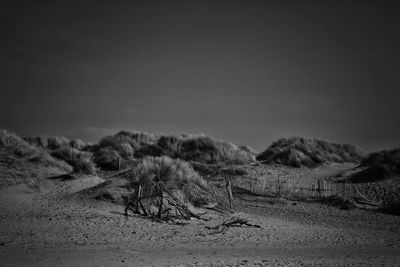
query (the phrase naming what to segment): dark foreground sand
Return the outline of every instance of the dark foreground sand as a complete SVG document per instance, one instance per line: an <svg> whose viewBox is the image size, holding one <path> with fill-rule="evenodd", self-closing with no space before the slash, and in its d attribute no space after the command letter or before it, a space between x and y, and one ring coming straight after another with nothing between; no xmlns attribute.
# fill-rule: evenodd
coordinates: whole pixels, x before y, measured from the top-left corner
<svg viewBox="0 0 400 267"><path fill-rule="evenodd" d="M326 266L346 266L350 265L375 266L383 265L400 266L400 217L393 216L358 210L346 211L317 204L287 202L246 195L237 196L236 201L238 212L235 216L249 219L253 223L259 224L263 228L231 228L223 234L215 234L204 226L213 226L222 222L225 217L210 211L206 216L210 221L192 220L189 225L183 226L157 223L147 219L133 216L126 217L121 214L122 207L114 204L82 198L74 193L103 181L98 177L87 177L79 180L65 181L55 181L38 192L24 185L9 187L0 191L0 266L289 266L309 265Z"/></svg>

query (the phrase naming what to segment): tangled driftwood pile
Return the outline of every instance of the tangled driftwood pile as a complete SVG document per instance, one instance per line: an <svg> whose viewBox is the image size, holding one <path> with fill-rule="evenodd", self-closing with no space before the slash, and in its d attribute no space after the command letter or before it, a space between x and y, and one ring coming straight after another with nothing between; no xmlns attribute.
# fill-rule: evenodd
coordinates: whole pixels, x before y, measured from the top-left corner
<svg viewBox="0 0 400 267"><path fill-rule="evenodd" d="M189 220L193 218L200 219L203 214L195 214L189 209L187 205L175 196L160 183L155 187L154 194L147 196L143 196L143 187L139 185L136 193L126 196L122 196L124 201L125 209L125 215L128 215L129 210L136 214L140 214L149 217L156 221L173 221L176 219L180 219ZM158 205L157 210L151 209L148 205L144 205L143 201L147 199L152 199L152 203Z"/></svg>

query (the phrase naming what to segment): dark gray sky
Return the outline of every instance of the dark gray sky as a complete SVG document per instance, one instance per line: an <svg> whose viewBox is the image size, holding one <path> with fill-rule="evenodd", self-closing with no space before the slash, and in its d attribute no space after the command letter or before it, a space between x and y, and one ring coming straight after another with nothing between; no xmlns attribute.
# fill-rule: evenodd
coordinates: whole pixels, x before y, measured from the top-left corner
<svg viewBox="0 0 400 267"><path fill-rule="evenodd" d="M367 150L376 150L400 145L400 50L400 8L391 1L331 1L242 1L75 1L30 1L26 3L15 1L1 2L1 33L0 126L21 135L55 134L95 141L101 136L123 129L162 133L203 133L239 144L247 144L261 151L278 137L297 136L315 137L356 144Z"/></svg>

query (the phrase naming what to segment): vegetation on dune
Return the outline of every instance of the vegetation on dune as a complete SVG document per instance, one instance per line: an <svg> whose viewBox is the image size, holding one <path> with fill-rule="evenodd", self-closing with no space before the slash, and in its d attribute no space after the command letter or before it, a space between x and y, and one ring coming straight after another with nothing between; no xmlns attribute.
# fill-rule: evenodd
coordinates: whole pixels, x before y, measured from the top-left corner
<svg viewBox="0 0 400 267"><path fill-rule="evenodd" d="M90 174L95 174L96 172L96 167L94 163L92 158L92 154L88 152L84 152L77 150L77 149L66 146L67 147L61 147L55 150L50 154L54 157L58 159L63 160L73 167L73 172L77 173Z"/></svg>
<svg viewBox="0 0 400 267"><path fill-rule="evenodd" d="M352 175L349 180L359 183L365 182L369 182L380 181L384 179L395 177L400 175L400 148L396 148L398 149L386 150L372 153L362 159L360 167L365 167L364 169Z"/></svg>
<svg viewBox="0 0 400 267"><path fill-rule="evenodd" d="M74 140L70 140L69 145L69 146L78 150L84 150L88 145L83 141L79 139L72 139Z"/></svg>
<svg viewBox="0 0 400 267"><path fill-rule="evenodd" d="M94 160L97 166L105 170L118 170L120 166L121 162L121 158L120 154L113 148L108 146L107 147L95 149L97 150L94 153Z"/></svg>
<svg viewBox="0 0 400 267"><path fill-rule="evenodd" d="M251 162L254 156L249 151L240 148L230 143L222 141L218 141L206 136L198 135L181 135L159 136L138 133L120 132L118 134L101 139L99 143L94 150L96 162L102 162L104 157L96 159L106 152L113 155L117 152L121 159L143 158L150 156L154 157L167 156L171 158L178 158L187 161L194 161L209 164L215 164L219 163L228 164L245 164ZM97 151L108 147L108 150L101 153ZM116 152L109 152L112 150Z"/></svg>
<svg viewBox="0 0 400 267"><path fill-rule="evenodd" d="M68 173L73 172L73 167L63 160L57 159L50 155L47 151L43 149L39 149L37 153L36 153L27 159L31 162L40 163L46 166L52 166L64 171Z"/></svg>
<svg viewBox="0 0 400 267"><path fill-rule="evenodd" d="M38 149L36 147L29 144L21 138L15 134L13 133L8 132L5 130L1 130L0 133L0 147L1 147L8 150L13 153L17 156L22 157L24 157L32 155L36 153L38 153Z"/></svg>
<svg viewBox="0 0 400 267"><path fill-rule="evenodd" d="M292 138L282 138L275 142L266 150L257 156L257 160L269 163L276 163L294 167L302 167L300 166L314 167L326 163L359 162L363 156L363 152L355 146L347 144L340 144L317 139L311 139L300 137L296 137Z"/></svg>
<svg viewBox="0 0 400 267"><path fill-rule="evenodd" d="M39 135L41 136L25 137L24 140L28 143L37 147L42 148L49 150L54 150L63 147L69 146L78 150L82 150L88 145L80 139L76 139L70 140L68 138L60 136L47 136Z"/></svg>
<svg viewBox="0 0 400 267"><path fill-rule="evenodd" d="M146 157L140 160L133 169L131 175L132 182L137 183L145 187L155 191L158 185L162 184L167 189L172 192L177 191L177 190L183 192L189 201L195 201L197 195L191 194L191 190L188 190L192 184L198 186L204 189L208 188L206 181L195 172L190 164L179 159L174 159L164 156L162 157Z"/></svg>
<svg viewBox="0 0 400 267"><path fill-rule="evenodd" d="M210 164L224 163L225 164L245 164L251 162L252 158L251 154L230 143L222 141L218 141L206 136L191 136L187 137L179 136L161 136L158 140L156 144L148 146L141 150L139 156L159 156L163 155L175 158L179 158L188 161L192 161Z"/></svg>
<svg viewBox="0 0 400 267"><path fill-rule="evenodd" d="M236 165L214 164L207 164L193 161L189 163L193 166L194 170L200 174L205 177L207 176L212 177L218 177L216 176L223 177L224 175L235 176L243 176L248 174L247 170L241 166Z"/></svg>
<svg viewBox="0 0 400 267"><path fill-rule="evenodd" d="M24 158L29 161L32 162L40 163L44 165L56 167L67 172L72 171L72 168L66 163L60 160L53 158L47 151L40 147L36 147L36 146L29 143L15 134L8 132L4 130L0 130L0 147L9 151L19 158Z"/></svg>
<svg viewBox="0 0 400 267"><path fill-rule="evenodd" d="M396 149L382 151L369 154L369 155L362 159L361 166L367 166L369 167L374 166L379 167L386 171L388 173L396 174L400 174L400 148L396 148Z"/></svg>
<svg viewBox="0 0 400 267"><path fill-rule="evenodd" d="M255 156L259 154L259 152L254 149L250 147L245 145L242 145L238 147L240 148L240 149L251 154L251 155Z"/></svg>

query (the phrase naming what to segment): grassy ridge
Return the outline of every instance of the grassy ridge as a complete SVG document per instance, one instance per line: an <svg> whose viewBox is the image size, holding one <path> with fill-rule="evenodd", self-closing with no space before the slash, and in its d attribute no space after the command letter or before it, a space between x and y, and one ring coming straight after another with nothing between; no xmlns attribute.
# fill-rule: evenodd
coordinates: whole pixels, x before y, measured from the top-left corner
<svg viewBox="0 0 400 267"><path fill-rule="evenodd" d="M340 144L317 139L311 139L300 137L294 137L292 138L283 138L276 141L266 150L257 156L257 160L264 161L268 163L276 163L294 167L302 167L300 166L314 167L326 163L359 162L363 156L363 152L355 146L347 144Z"/></svg>
<svg viewBox="0 0 400 267"><path fill-rule="evenodd" d="M52 166L64 171L68 172L72 171L71 166L65 162L57 159L53 157L44 149L40 147L30 144L20 137L13 133L8 132L5 130L0 130L0 150L9 155L13 155L14 157L34 163L41 164L47 166Z"/></svg>
<svg viewBox="0 0 400 267"><path fill-rule="evenodd" d="M350 181L358 183L380 181L386 179L400 176L400 148L396 148L398 149L386 150L372 153L362 159L360 166L365 168L350 177Z"/></svg>
<svg viewBox="0 0 400 267"><path fill-rule="evenodd" d="M125 160L134 158L138 159L150 156L155 157L167 156L172 158L209 164L245 164L251 162L253 158L252 153L238 147L228 142L216 140L202 135L183 135L157 136L140 133L121 132L115 135L104 137L93 149L96 163L101 167L107 169L115 169L121 160Z"/></svg>

